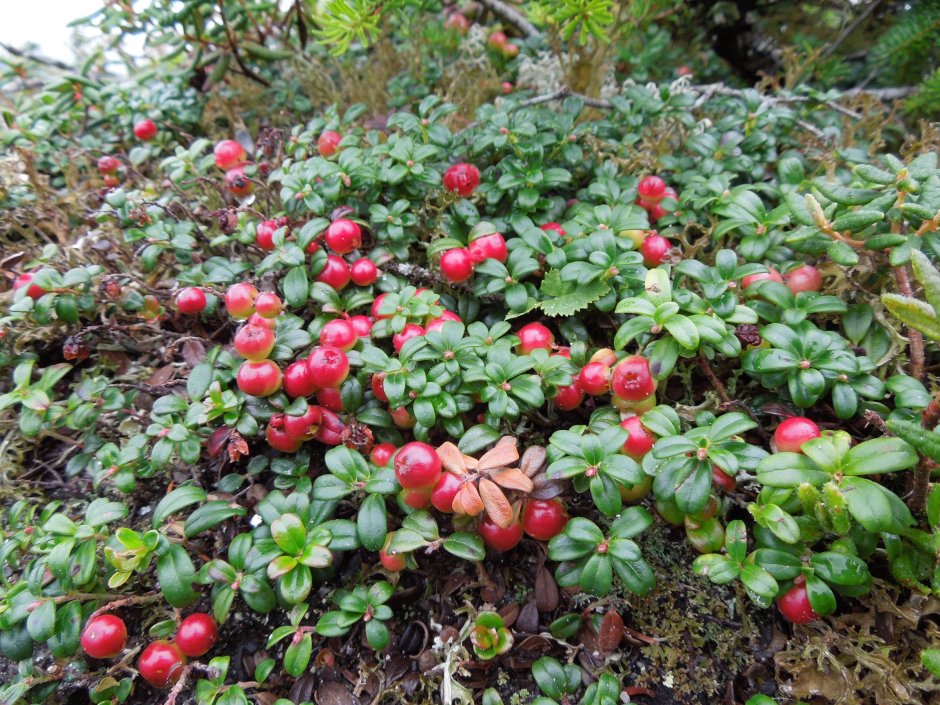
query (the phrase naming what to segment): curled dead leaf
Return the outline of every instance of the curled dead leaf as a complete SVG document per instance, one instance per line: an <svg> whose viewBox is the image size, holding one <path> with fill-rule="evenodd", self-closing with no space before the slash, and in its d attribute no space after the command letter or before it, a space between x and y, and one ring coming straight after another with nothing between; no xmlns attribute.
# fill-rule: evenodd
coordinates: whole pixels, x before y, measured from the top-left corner
<svg viewBox="0 0 940 705"><path fill-rule="evenodd" d="M466 474L466 464L464 455L452 442L446 442L436 449L437 454L441 460L443 469L456 475L462 475Z"/></svg>
<svg viewBox="0 0 940 705"><path fill-rule="evenodd" d="M500 470L496 470L490 473L489 478L498 485L504 488L518 491L528 493L533 489L533 484L530 478L517 469L509 468Z"/></svg>
<svg viewBox="0 0 940 705"><path fill-rule="evenodd" d="M513 512L512 507L502 490L492 481L486 478L481 478L479 482L479 494L487 514L491 521L501 528L505 528L511 525L513 521Z"/></svg>
<svg viewBox="0 0 940 705"><path fill-rule="evenodd" d="M516 438L511 436L503 436L496 444L493 448L485 453L479 460L476 469L482 471L508 467L514 464L519 460L519 456Z"/></svg>
<svg viewBox="0 0 940 705"><path fill-rule="evenodd" d="M476 516L483 512L485 507L479 491L473 482L465 482L459 489L454 498L452 505L453 510L457 513L469 516Z"/></svg>
<svg viewBox="0 0 940 705"><path fill-rule="evenodd" d="M521 458L520 463L520 470L529 477L532 478L545 466L547 458L547 452L545 448L541 446L531 446L526 449Z"/></svg>

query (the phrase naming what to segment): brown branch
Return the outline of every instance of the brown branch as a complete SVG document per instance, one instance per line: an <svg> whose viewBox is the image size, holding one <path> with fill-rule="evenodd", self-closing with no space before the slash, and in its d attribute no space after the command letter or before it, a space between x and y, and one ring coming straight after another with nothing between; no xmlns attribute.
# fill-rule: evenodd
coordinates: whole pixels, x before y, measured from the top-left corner
<svg viewBox="0 0 940 705"><path fill-rule="evenodd" d="M479 0L479 4L518 29L526 39L537 37L541 35L540 31L531 23L517 10L500 0Z"/></svg>
<svg viewBox="0 0 940 705"><path fill-rule="evenodd" d="M704 373L711 383L720 398L725 405L732 401L724 385L713 371L707 358L703 352L699 350L698 358Z"/></svg>
<svg viewBox="0 0 940 705"><path fill-rule="evenodd" d="M908 338L910 346L909 371L910 376L919 381L923 378L924 372L925 350L923 337L920 331L908 326ZM915 297L905 265L892 268L900 291L906 297Z"/></svg>
<svg viewBox="0 0 940 705"><path fill-rule="evenodd" d="M219 11L224 30L229 43L231 52L233 57L240 68L244 72L245 76L267 87L271 87L268 81L257 74L245 64L238 50L237 41L234 34L229 25L225 13L224 0L219 0Z"/></svg>

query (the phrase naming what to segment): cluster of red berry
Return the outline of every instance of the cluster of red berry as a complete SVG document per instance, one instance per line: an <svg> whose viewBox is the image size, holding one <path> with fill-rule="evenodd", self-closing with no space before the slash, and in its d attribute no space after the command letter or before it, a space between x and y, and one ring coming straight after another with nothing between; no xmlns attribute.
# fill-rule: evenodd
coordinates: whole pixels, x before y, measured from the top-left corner
<svg viewBox="0 0 940 705"><path fill-rule="evenodd" d="M218 633L216 622L206 613L194 613L183 619L173 640L156 640L147 645L138 657L137 668L141 676L154 688L168 688L180 678L188 658L197 658L207 653L217 641ZM103 614L90 619L83 630L80 641L81 646L87 655L96 659L111 659L119 655L126 646L128 634L124 621L115 615Z"/></svg>
<svg viewBox="0 0 940 705"><path fill-rule="evenodd" d="M642 178L637 187L638 196L635 202L647 211L651 223L655 224L660 218L668 214L661 204L664 199L678 200L678 196L675 190L667 185L663 179L655 174Z"/></svg>

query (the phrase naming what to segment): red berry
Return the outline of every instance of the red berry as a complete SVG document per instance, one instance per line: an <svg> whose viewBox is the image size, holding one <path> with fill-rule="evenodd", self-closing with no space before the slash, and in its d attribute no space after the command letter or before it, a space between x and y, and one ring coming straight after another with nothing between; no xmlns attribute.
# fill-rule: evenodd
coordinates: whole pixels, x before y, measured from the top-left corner
<svg viewBox="0 0 940 705"><path fill-rule="evenodd" d="M407 341L413 338L423 336L425 332L424 328L417 324L408 323L404 327L402 331L393 335L393 347L396 353L400 353L403 347Z"/></svg>
<svg viewBox="0 0 940 705"><path fill-rule="evenodd" d="M273 331L277 328L277 318L265 318L256 312L251 315L246 321L246 324L260 325L268 328Z"/></svg>
<svg viewBox="0 0 940 705"><path fill-rule="evenodd" d="M397 428L404 429L410 429L415 426L416 420L407 407L402 406L397 408L389 408L389 413L392 418L394 424Z"/></svg>
<svg viewBox="0 0 940 705"><path fill-rule="evenodd" d="M276 221L272 220L263 220L256 227L256 237L255 241L257 246L266 251L273 251L276 247L273 239L278 227Z"/></svg>
<svg viewBox="0 0 940 705"><path fill-rule="evenodd" d="M268 358L275 344L275 335L268 327L249 324L239 329L234 338L234 345L237 352L248 361L259 362Z"/></svg>
<svg viewBox="0 0 940 705"><path fill-rule="evenodd" d="M316 398L319 405L335 412L340 412L344 411L344 406L340 389L336 387L326 387L317 391Z"/></svg>
<svg viewBox="0 0 940 705"><path fill-rule="evenodd" d="M558 408L565 411L569 411L579 407L583 401L584 397L584 393L576 379L573 384L557 388L557 393L553 400Z"/></svg>
<svg viewBox="0 0 940 705"><path fill-rule="evenodd" d="M418 489L403 489L401 493L402 502L413 509L425 509L431 506L431 488L420 488Z"/></svg>
<svg viewBox="0 0 940 705"><path fill-rule="evenodd" d="M329 157L336 153L338 146L342 139L342 135L336 131L330 130L325 130L319 137L317 141L317 147L319 154L323 157Z"/></svg>
<svg viewBox="0 0 940 705"><path fill-rule="evenodd" d="M325 239L328 246L335 252L339 254L347 254L360 247L362 242L362 235L360 226L352 220L341 218L332 222L329 226L326 231Z"/></svg>
<svg viewBox="0 0 940 705"><path fill-rule="evenodd" d="M237 166L227 171L225 175L225 184L230 193L240 198L247 196L253 191L253 183L246 175L242 166Z"/></svg>
<svg viewBox="0 0 940 705"><path fill-rule="evenodd" d="M506 242L502 234L498 233L490 233L477 238L469 244L468 249L472 263L477 265L487 259L495 259L500 262L505 262L508 256L508 252Z"/></svg>
<svg viewBox="0 0 940 705"><path fill-rule="evenodd" d="M501 92L504 96L512 93L514 87L511 82L502 82L501 87Z"/></svg>
<svg viewBox="0 0 940 705"><path fill-rule="evenodd" d="M616 352L609 348L600 348L592 354L590 361L591 363L596 362L600 362L609 368L616 364L617 360Z"/></svg>
<svg viewBox="0 0 940 705"><path fill-rule="evenodd" d="M152 687L162 689L167 688L176 682L180 677L183 671L186 658L177 644L162 640L151 642L138 657L137 667L140 674Z"/></svg>
<svg viewBox="0 0 940 705"><path fill-rule="evenodd" d="M579 382L582 390L586 393L592 396L597 396L605 394L610 390L611 371L608 365L602 362L596 361L589 363L582 368L579 374Z"/></svg>
<svg viewBox="0 0 940 705"><path fill-rule="evenodd" d="M448 17L444 24L445 28L456 32L462 35L466 34L470 26L470 22L466 16L459 12L453 12Z"/></svg>
<svg viewBox="0 0 940 705"><path fill-rule="evenodd" d="M374 283L378 277L378 270L376 264L371 260L367 258L361 258L353 262L350 268L350 275L353 282L359 286L368 286Z"/></svg>
<svg viewBox="0 0 940 705"><path fill-rule="evenodd" d="M520 50L519 46L514 43L506 43L502 50L503 54L508 58L513 58L518 55Z"/></svg>
<svg viewBox="0 0 940 705"><path fill-rule="evenodd" d="M228 288L225 297L225 304L228 312L235 320L242 320L248 318L254 311L254 304L259 292L253 285L246 283L238 283Z"/></svg>
<svg viewBox="0 0 940 705"><path fill-rule="evenodd" d="M283 374L283 383L284 391L292 398L307 397L315 393L317 389L317 385L313 383L309 375L307 361L303 359L291 363L285 370Z"/></svg>
<svg viewBox="0 0 940 705"><path fill-rule="evenodd" d="M111 614L103 614L88 621L81 635L80 643L82 648L90 657L98 659L108 659L113 658L122 652L125 647L127 639L127 631L125 623L121 618Z"/></svg>
<svg viewBox="0 0 940 705"><path fill-rule="evenodd" d="M551 348L554 343L554 336L548 328L541 323L535 322L523 326L517 333L520 340L518 347L519 354L527 355L537 349L551 350Z"/></svg>
<svg viewBox="0 0 940 705"><path fill-rule="evenodd" d="M393 443L385 443L381 443L374 446L370 455L370 459L373 464L379 467L385 467L397 450Z"/></svg>
<svg viewBox="0 0 940 705"><path fill-rule="evenodd" d="M224 170L228 170L239 165L243 164L246 158L246 152L243 146L238 142L234 140L223 140L215 145L214 150L213 149L215 165Z"/></svg>
<svg viewBox="0 0 940 705"><path fill-rule="evenodd" d="M383 545L379 552L380 562L385 569L391 572L397 572L403 570L406 566L406 560L404 555L400 554L388 554L388 548L396 532L389 532Z"/></svg>
<svg viewBox="0 0 940 705"><path fill-rule="evenodd" d="M206 296L202 289L195 287L188 287L179 292L176 298L176 305L179 312L185 314L196 314L201 312L205 309L207 301Z"/></svg>
<svg viewBox="0 0 940 705"><path fill-rule="evenodd" d="M180 625L175 638L176 643L185 656L192 657L199 657L207 653L217 641L218 631L215 621L210 615L203 613L194 613L183 619Z"/></svg>
<svg viewBox="0 0 940 705"><path fill-rule="evenodd" d="M805 584L797 584L778 599L778 608L783 617L794 624L806 624L815 620L819 619L819 615L815 612L810 604L807 590Z"/></svg>
<svg viewBox="0 0 940 705"><path fill-rule="evenodd" d="M239 368L236 378L237 384L240 390L249 396L264 397L269 396L279 390L281 386L282 374L277 364L269 360L265 360L257 362L245 360Z"/></svg>
<svg viewBox="0 0 940 705"><path fill-rule="evenodd" d="M521 520L522 529L529 536L541 541L548 541L562 531L567 523L568 516L562 502L556 499L546 500L531 499L526 502L523 509Z"/></svg>
<svg viewBox="0 0 940 705"><path fill-rule="evenodd" d="M49 292L38 285L32 283L33 277L32 273L27 272L20 275L14 280L13 289L15 291L24 287L28 287L26 290L26 296L35 300L40 298Z"/></svg>
<svg viewBox="0 0 940 705"><path fill-rule="evenodd" d="M120 166L120 162L116 157L108 155L100 157L97 161L97 169L102 174L112 174L118 170Z"/></svg>
<svg viewBox="0 0 940 705"><path fill-rule="evenodd" d="M437 331L441 331L445 323L450 322L462 322L459 316L450 311L445 310L440 317L433 319L427 325L425 329L426 332Z"/></svg>
<svg viewBox="0 0 940 705"><path fill-rule="evenodd" d="M349 318L349 322L353 327L358 337L369 337L371 333L372 323L368 317L363 315L357 315Z"/></svg>
<svg viewBox="0 0 940 705"><path fill-rule="evenodd" d="M506 46L508 39L505 33L501 31L494 31L489 36L487 41L489 46L500 51Z"/></svg>
<svg viewBox="0 0 940 705"><path fill-rule="evenodd" d="M521 541L523 533L522 525L517 519L506 528L499 526L490 520L489 515L485 515L478 521L477 530L485 544L494 550L501 552L511 550Z"/></svg>
<svg viewBox="0 0 940 705"><path fill-rule="evenodd" d="M382 293L373 300L370 311L371 315L374 320L378 320L392 318L394 314L393 313L385 314L380 314L379 311L382 304L385 299L390 294L386 293Z"/></svg>
<svg viewBox="0 0 940 705"><path fill-rule="evenodd" d="M639 416L630 416L622 421L620 425L630 433L624 444L623 451L625 455L627 455L637 461L641 460L652 448L655 442L655 436L642 424Z"/></svg>
<svg viewBox="0 0 940 705"><path fill-rule="evenodd" d="M447 190L458 194L464 197L470 196L480 183L480 174L478 169L473 165L466 163L459 163L450 167L445 173L443 179L443 185Z"/></svg>
<svg viewBox="0 0 940 705"><path fill-rule="evenodd" d="M664 193L664 198L667 198L678 201L678 195L676 191L671 187L667 186Z"/></svg>
<svg viewBox="0 0 940 705"><path fill-rule="evenodd" d="M647 208L649 220L653 224L657 223L660 219L669 213L659 204L657 203Z"/></svg>
<svg viewBox="0 0 940 705"><path fill-rule="evenodd" d="M641 199L648 203L651 202L655 203L663 199L665 195L666 185L663 179L658 176L652 175L642 178L637 187L637 192Z"/></svg>
<svg viewBox="0 0 940 705"><path fill-rule="evenodd" d="M745 276L742 280L742 285L743 289L747 289L752 285L760 281L767 280L775 281L779 283L783 283L783 278L778 271L773 268L768 268L768 272L761 273Z"/></svg>
<svg viewBox="0 0 940 705"><path fill-rule="evenodd" d="M430 445L417 441L406 444L399 450L394 459L394 470L400 485L405 489L431 489L438 480L442 470L441 459Z"/></svg>
<svg viewBox="0 0 940 705"><path fill-rule="evenodd" d="M298 451L303 444L303 439L299 437L289 434L283 427L283 414L277 414L272 417L266 430L266 439L270 447L278 451L286 453L293 453Z"/></svg>
<svg viewBox="0 0 940 705"><path fill-rule="evenodd" d="M106 174L103 179L105 185L109 188L116 188L120 184L120 180L113 174Z"/></svg>
<svg viewBox="0 0 940 705"><path fill-rule="evenodd" d="M800 416L787 419L780 423L774 433L773 442L778 452L789 452L800 453L803 444L812 439L820 437L820 430L817 424L808 418Z"/></svg>
<svg viewBox="0 0 940 705"><path fill-rule="evenodd" d="M812 265L804 264L792 270L786 274L785 279L787 286L794 295L800 292L819 292L822 286L822 276L819 270Z"/></svg>
<svg viewBox="0 0 940 705"><path fill-rule="evenodd" d="M308 254L314 254L319 251L320 247L318 239L314 239L306 246L305 251Z"/></svg>
<svg viewBox="0 0 940 705"><path fill-rule="evenodd" d="M330 346L320 346L311 353L307 360L308 373L310 380L320 388L327 387L338 387L347 378L350 368L347 356L341 349Z"/></svg>
<svg viewBox="0 0 940 705"><path fill-rule="evenodd" d="M157 127L153 120L149 119L144 119L135 123L133 130L136 137L142 141L150 141L157 135Z"/></svg>
<svg viewBox="0 0 940 705"><path fill-rule="evenodd" d="M348 264L340 257L336 255L328 255L326 263L324 268L316 278L316 281L324 283L339 291L346 287L349 283L350 279L350 272Z"/></svg>
<svg viewBox="0 0 940 705"><path fill-rule="evenodd" d="M651 234L645 238L640 248L640 252L647 267L654 267L662 264L672 247L668 239L659 235Z"/></svg>
<svg viewBox="0 0 940 705"><path fill-rule="evenodd" d="M323 411L321 407L314 405L308 405L306 410L302 415L294 416L287 414L283 415L283 429L289 435L302 440L308 440L314 438L318 433L323 423Z"/></svg>
<svg viewBox="0 0 940 705"><path fill-rule="evenodd" d="M716 465L712 465L712 484L725 492L730 492L736 489L736 481L734 477L728 474Z"/></svg>
<svg viewBox="0 0 940 705"><path fill-rule="evenodd" d="M277 317L282 312L283 304L279 296L272 292L264 292L259 294L255 301L255 310L257 315L265 319L272 319Z"/></svg>
<svg viewBox="0 0 940 705"><path fill-rule="evenodd" d="M321 330L319 338L321 345L336 347L343 351L347 351L355 347L359 337L352 323L345 319L335 319L326 323Z"/></svg>
<svg viewBox="0 0 940 705"><path fill-rule="evenodd" d="M611 387L614 394L622 399L629 401L639 401L647 398L655 392L656 384L651 373L648 359L642 356L634 355L625 358L613 368Z"/></svg>
<svg viewBox="0 0 940 705"><path fill-rule="evenodd" d="M454 513L453 501L463 483L462 479L453 473L449 472L443 472L435 484L431 494L431 503L437 510L446 513Z"/></svg>
<svg viewBox="0 0 940 705"><path fill-rule="evenodd" d="M317 407L322 417L320 428L316 433L313 440L329 445L339 445L342 441L342 435L345 427L342 421L338 415L332 411L323 407Z"/></svg>
<svg viewBox="0 0 940 705"><path fill-rule="evenodd" d="M378 400L387 403L389 399L384 389L384 383L385 373L379 373L373 374L370 381L370 385L374 395Z"/></svg>
<svg viewBox="0 0 940 705"><path fill-rule="evenodd" d="M445 280L451 283L460 283L466 281L473 273L474 267L470 252L465 248L452 248L443 253L440 262L441 273Z"/></svg>
<svg viewBox="0 0 940 705"><path fill-rule="evenodd" d="M566 232L560 224L556 222L548 222L541 225L540 228L545 231L551 231L556 233L563 238L566 234Z"/></svg>

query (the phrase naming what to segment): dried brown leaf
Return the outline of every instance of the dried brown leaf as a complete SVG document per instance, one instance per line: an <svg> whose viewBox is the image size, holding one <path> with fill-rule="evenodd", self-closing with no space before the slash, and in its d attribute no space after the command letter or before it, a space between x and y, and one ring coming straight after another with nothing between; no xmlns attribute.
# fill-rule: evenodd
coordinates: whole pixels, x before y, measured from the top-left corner
<svg viewBox="0 0 940 705"><path fill-rule="evenodd" d="M452 506L453 510L457 513L469 516L476 516L483 512L485 507L479 491L473 482L465 482L456 493Z"/></svg>
<svg viewBox="0 0 940 705"><path fill-rule="evenodd" d="M493 482L485 477L479 481L479 494L487 514L493 523L502 528L510 526L513 521L513 510L503 491Z"/></svg>
<svg viewBox="0 0 940 705"><path fill-rule="evenodd" d="M598 648L606 654L610 654L618 648L623 637L624 631L624 623L619 613L614 610L610 610L605 614L600 623L597 641Z"/></svg>
<svg viewBox="0 0 940 705"><path fill-rule="evenodd" d="M440 458L444 470L454 473L456 475L465 475L467 468L464 455L452 442L446 442L436 449L437 454Z"/></svg>
<svg viewBox="0 0 940 705"><path fill-rule="evenodd" d="M520 611L515 624L516 631L531 634L536 634L539 630L539 620L538 609L534 601L530 601L524 605Z"/></svg>
<svg viewBox="0 0 940 705"><path fill-rule="evenodd" d="M491 472L489 476L491 480L503 488L515 490L526 493L530 492L533 488L533 484L530 478L517 469L508 468Z"/></svg>
<svg viewBox="0 0 940 705"><path fill-rule="evenodd" d="M557 584L551 572L543 564L538 571L535 584L535 597L538 610L542 612L551 612L558 608L560 600L559 592Z"/></svg>
<svg viewBox="0 0 940 705"><path fill-rule="evenodd" d="M503 436L496 444L493 448L485 453L479 460L477 467L478 471L490 470L498 468L508 467L514 464L519 460L519 456L516 438L511 436Z"/></svg>
<svg viewBox="0 0 940 705"><path fill-rule="evenodd" d="M521 458L520 463L520 468L524 474L531 478L542 469L546 462L547 457L547 453L545 448L541 446L531 446L526 449Z"/></svg>

